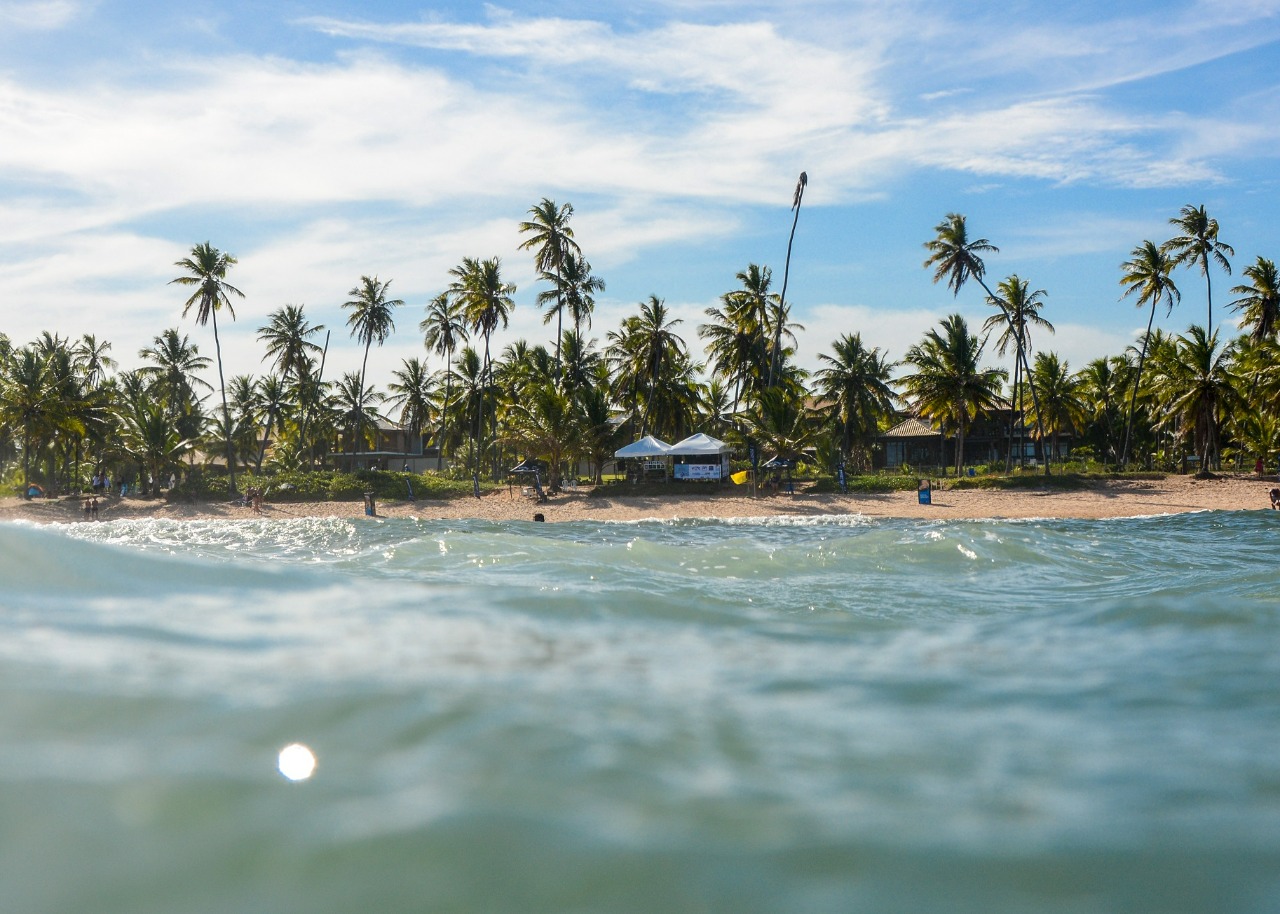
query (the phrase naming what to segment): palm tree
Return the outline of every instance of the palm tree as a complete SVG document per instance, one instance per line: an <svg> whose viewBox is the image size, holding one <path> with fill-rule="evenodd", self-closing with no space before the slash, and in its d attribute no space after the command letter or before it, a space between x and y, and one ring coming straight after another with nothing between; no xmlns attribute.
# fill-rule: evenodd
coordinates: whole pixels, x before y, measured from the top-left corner
<svg viewBox="0 0 1280 914"><path fill-rule="evenodd" d="M339 427L345 436L353 454L358 447L370 444L376 430L376 421L380 416L375 408L385 397L373 388L365 388L360 373L348 372L334 386L331 404L337 415Z"/></svg>
<svg viewBox="0 0 1280 914"><path fill-rule="evenodd" d="M572 257L581 257L581 251L574 239L574 233L568 223L574 211L570 202L558 207L551 199L545 198L529 210L530 220L520 222L519 232L530 236L518 246L520 250L536 249L535 266L545 278L551 279L555 286L555 304L543 319L548 323L553 312L557 319L557 340L556 363L560 364L560 342L563 331L562 313L565 302L562 294L561 283L567 261ZM549 304L551 299L539 295L539 305Z"/></svg>
<svg viewBox="0 0 1280 914"><path fill-rule="evenodd" d="M697 332L706 342L706 350L714 374L734 386L732 413L736 414L740 403L752 400L766 385L770 360L768 331L771 323L770 306L780 304L779 296L770 293L771 273L768 267L752 263L735 275L742 287L721 296L721 307L706 308L705 313L711 322L699 326Z"/></svg>
<svg viewBox="0 0 1280 914"><path fill-rule="evenodd" d="M268 323L258 329L258 340L266 345L266 358L272 358L272 368L286 380L296 380L304 360L321 351L321 347L310 339L325 329L323 325L310 325L304 313L304 306L288 304L270 313Z"/></svg>
<svg viewBox="0 0 1280 914"><path fill-rule="evenodd" d="M381 346L394 330L393 309L404 305L403 300L387 298L391 280L382 282L376 277L361 276L360 284L349 291L350 299L341 306L351 311L347 324L358 341L364 343L364 355L359 376L359 390L354 402L362 409L365 401L364 388L369 350L375 341Z"/></svg>
<svg viewBox="0 0 1280 914"><path fill-rule="evenodd" d="M1189 204L1183 206L1178 216L1170 219L1169 223L1179 229L1183 233L1166 242L1161 248L1172 257L1173 265L1188 264L1198 266L1206 281L1208 310L1207 333L1212 335L1212 304L1210 262L1214 262L1229 275L1231 267L1226 255L1234 256L1235 252L1231 246L1218 240L1219 226L1217 220L1209 217L1203 205L1196 207Z"/></svg>
<svg viewBox="0 0 1280 914"><path fill-rule="evenodd" d="M1148 239L1133 250L1130 260L1122 265L1123 275L1120 281L1125 290L1121 296L1122 300L1132 294L1137 293L1136 307L1141 307L1145 304L1150 304L1150 315L1139 358L1133 387L1121 457L1121 467L1127 466L1133 423L1133 417L1157 305L1164 300L1170 313L1175 303L1180 300L1180 293L1170 277L1175 262L1164 251Z"/></svg>
<svg viewBox="0 0 1280 914"><path fill-rule="evenodd" d="M1231 368L1233 345L1219 349L1217 335L1210 335L1201 327L1192 325L1186 334L1175 339L1172 356L1160 381L1159 399L1168 406L1164 418L1165 423L1177 422L1182 430L1190 429L1201 472L1216 467L1221 425L1232 409L1244 403Z"/></svg>
<svg viewBox="0 0 1280 914"><path fill-rule="evenodd" d="M83 375L89 388L96 388L105 380L107 372L117 367L117 362L106 354L112 349L111 343L106 341L99 342L93 334L85 334L74 347L72 353L76 367Z"/></svg>
<svg viewBox="0 0 1280 914"><path fill-rule="evenodd" d="M1041 395L1042 413L1037 424L1047 434L1051 436L1051 445L1045 449L1047 464L1051 455L1058 455L1060 433L1082 427L1085 413L1082 379L1070 373L1069 363L1060 359L1054 352L1042 352L1037 354L1032 373Z"/></svg>
<svg viewBox="0 0 1280 914"><path fill-rule="evenodd" d="M983 324L983 332L989 332L1003 325L1004 329L997 341L997 352L1003 357L1011 344L1015 351L1013 389L1018 395L1018 426L1023 427L1023 406L1021 394L1023 370L1026 370L1030 386L1034 387L1036 379L1029 367L1030 326L1035 325L1054 332L1053 325L1039 315L1046 292L1042 290L1029 291L1029 281L1022 280L1016 274L1010 276L997 286L999 297L988 297L988 304L999 309L1000 313L990 316ZM1014 423L1010 422L1006 472L1011 468ZM1049 471L1050 460L1046 454L1046 475ZM1046 431L1041 427L1041 435Z"/></svg>
<svg viewBox="0 0 1280 914"><path fill-rule="evenodd" d="M254 469L260 473L263 465L268 440L275 434L274 446L278 446L284 434L286 418L294 404L291 399L289 386L285 378L278 374L271 374L258 379L254 396L258 411L262 419L261 439Z"/></svg>
<svg viewBox="0 0 1280 914"><path fill-rule="evenodd" d="M781 370L780 362L782 338L787 312L785 305L785 298L789 277L789 269L793 243L804 192L808 182L807 173L802 170L794 192L792 209L794 212L793 225L790 233L784 267L784 279L777 310L777 320L774 330L768 386L772 387Z"/></svg>
<svg viewBox="0 0 1280 914"><path fill-rule="evenodd" d="M1118 464L1123 433L1122 416L1123 398L1127 385L1132 382L1133 367L1123 356L1112 356L1091 360L1079 374L1086 426L1090 439L1099 444L1099 453L1106 456L1106 462Z"/></svg>
<svg viewBox="0 0 1280 914"><path fill-rule="evenodd" d="M756 402L744 417L747 433L775 456L793 461L813 444L819 430L814 416L805 406L803 391L788 385L777 385L764 390Z"/></svg>
<svg viewBox="0 0 1280 914"><path fill-rule="evenodd" d="M446 435L445 422L452 397L451 385L453 376L450 367L453 352L459 342L464 342L469 338L464 313L459 301L445 292L437 296L426 306L426 317L419 323L419 330L424 333L424 343L427 349L444 358L445 395L444 406L440 413L441 423L437 439L437 471L442 469L443 452Z"/></svg>
<svg viewBox="0 0 1280 914"><path fill-rule="evenodd" d="M648 433L661 381L665 377L669 383L682 373L681 365L688 362L687 346L674 329L682 320L672 320L664 300L652 294L647 301L641 302L639 314L626 317L619 331L607 334L611 343L608 357L622 388L631 392L633 410L644 390L645 407L640 424L640 437Z"/></svg>
<svg viewBox="0 0 1280 914"><path fill-rule="evenodd" d="M1003 301L988 288L984 280L985 265L980 255L984 253L997 253L999 249L984 238L968 240L966 216L950 212L935 228L935 238L923 244L930 253L923 266L934 268L933 283L945 279L955 298L969 278L976 280L987 295L988 300ZM1003 308L1005 316L1010 326L1019 353L1024 352L1024 344L1014 324L1010 308ZM1037 391L1028 371L1028 382L1036 415L1040 414ZM1044 438L1043 429L1038 429L1039 437Z"/></svg>
<svg viewBox="0 0 1280 914"><path fill-rule="evenodd" d="M960 476L964 462L964 440L969 426L976 417L997 407L1001 403L999 391L1008 374L1002 369L984 368L980 365L984 342L973 336L961 315L954 314L941 321L941 331L930 329L922 343L911 346L903 360L916 368L915 373L902 377L898 382L913 402L913 409L919 415L939 422L943 429L953 428L957 436L956 471Z"/></svg>
<svg viewBox="0 0 1280 914"><path fill-rule="evenodd" d="M567 308L572 319L574 333L580 333L584 320L589 328L595 303L594 294L605 291L605 281L591 274L591 265L577 253L567 255L559 265L556 273L541 271L541 278L552 283L552 288L539 293L537 300L538 306L547 308L542 319L548 324L554 315L558 321L558 337L564 337L559 322L563 312ZM561 350L558 342L556 359L559 366Z"/></svg>
<svg viewBox="0 0 1280 914"><path fill-rule="evenodd" d="M186 272L169 283L195 287L195 291L184 305L183 316L195 305L197 325L204 326L212 319L223 409L224 423L229 430L231 424L224 379L216 317L217 311L225 306L234 321L235 314L230 301L230 294L244 298L244 293L225 281L229 268L238 262L235 256L219 251L207 241L193 247L189 256L173 264ZM236 495L235 469L230 438L225 441L229 475L229 494Z"/></svg>
<svg viewBox="0 0 1280 914"><path fill-rule="evenodd" d="M495 257L482 261L466 257L461 265L450 270L455 279L448 292L457 298L471 331L480 334L484 340L483 370L486 390L493 387L493 372L490 346L492 336L499 326L505 329L509 323L510 312L516 306L513 298L517 286L502 281L500 258ZM484 404L482 399L481 404L480 428L483 429L483 416ZM492 416L496 435L496 406ZM496 453L493 471L497 472Z"/></svg>
<svg viewBox="0 0 1280 914"><path fill-rule="evenodd" d="M819 396L830 402L830 413L840 430L841 458L849 458L856 442L864 458L883 420L891 414L897 397L890 385L891 372L897 367L879 347L867 349L858 333L841 335L832 345L833 354L820 353L818 358L828 366L818 371L815 379Z"/></svg>
<svg viewBox="0 0 1280 914"><path fill-rule="evenodd" d="M149 379L155 378L159 385L158 392L165 402L166 408L175 416L188 412L200 399L195 392L199 387L209 391L213 388L198 375L212 363L209 359L199 355L198 346L192 343L186 335L179 335L177 328L170 328L153 338L153 345L139 350L139 357L152 363L138 370Z"/></svg>
<svg viewBox="0 0 1280 914"><path fill-rule="evenodd" d="M434 382L425 363L414 357L402 360L402 367L392 372L393 380L388 386L390 394L386 402L400 408L400 422L412 435L415 441L420 441L425 427L430 421L434 388Z"/></svg>
<svg viewBox="0 0 1280 914"><path fill-rule="evenodd" d="M1230 303L1233 308L1243 312L1244 323L1252 326L1251 336L1256 340L1274 339L1280 326L1280 276L1273 261L1258 255L1256 262L1243 270L1243 275L1252 282L1248 285L1237 285L1230 291L1241 297Z"/></svg>

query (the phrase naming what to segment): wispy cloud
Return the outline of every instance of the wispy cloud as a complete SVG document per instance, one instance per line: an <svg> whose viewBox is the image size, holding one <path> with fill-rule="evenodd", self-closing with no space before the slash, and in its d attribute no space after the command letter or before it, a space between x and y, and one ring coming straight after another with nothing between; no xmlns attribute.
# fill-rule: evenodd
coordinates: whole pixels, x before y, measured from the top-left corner
<svg viewBox="0 0 1280 914"><path fill-rule="evenodd" d="M0 25L17 29L50 30L62 28L75 19L85 8L87 4L73 0L21 0L5 2L0 0Z"/></svg>

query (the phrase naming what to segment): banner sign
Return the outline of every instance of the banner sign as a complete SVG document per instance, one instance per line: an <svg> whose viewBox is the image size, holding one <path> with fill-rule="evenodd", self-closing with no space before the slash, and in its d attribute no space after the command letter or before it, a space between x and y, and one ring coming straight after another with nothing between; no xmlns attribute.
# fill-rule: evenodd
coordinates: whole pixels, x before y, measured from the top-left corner
<svg viewBox="0 0 1280 914"><path fill-rule="evenodd" d="M675 479L702 480L720 480L722 468L720 464L684 464L678 463L673 466L673 475Z"/></svg>

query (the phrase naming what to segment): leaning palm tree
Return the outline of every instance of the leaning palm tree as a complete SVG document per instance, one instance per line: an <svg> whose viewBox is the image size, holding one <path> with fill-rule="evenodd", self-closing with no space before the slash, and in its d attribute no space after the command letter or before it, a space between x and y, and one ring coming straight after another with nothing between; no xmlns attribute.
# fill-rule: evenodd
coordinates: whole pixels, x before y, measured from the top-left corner
<svg viewBox="0 0 1280 914"><path fill-rule="evenodd" d="M1249 285L1237 285L1230 291L1241 297L1230 303L1233 308L1242 312L1244 325L1252 325L1251 336L1257 341L1275 338L1280 325L1280 277L1274 262L1259 255L1256 262L1243 270L1243 275L1251 281Z"/></svg>
<svg viewBox="0 0 1280 914"><path fill-rule="evenodd" d="M956 434L956 471L959 476L963 470L965 436L973 419L1001 405L1000 389L1008 374L1003 369L983 368L981 362L984 341L973 336L961 315L955 314L942 320L940 330L930 330L922 342L911 347L903 360L916 370L898 381L908 397L916 414L939 423L944 430L951 428Z"/></svg>
<svg viewBox="0 0 1280 914"><path fill-rule="evenodd" d="M1136 307L1141 307L1145 304L1150 304L1150 316L1143 340L1132 390L1120 465L1127 465L1135 409L1157 305L1164 301L1170 314L1175 303L1180 300L1180 293L1170 276L1175 263L1162 248L1147 240L1133 250L1130 260L1122 265L1123 275L1120 281L1125 290L1121 299L1137 293Z"/></svg>
<svg viewBox="0 0 1280 914"><path fill-rule="evenodd" d="M935 238L923 244L930 253L923 266L934 268L933 283L946 280L955 297L969 278L975 279L987 294L988 300L1003 301L988 288L984 280L985 265L980 255L988 252L995 253L999 250L985 238L970 240L967 235L966 216L950 212L935 228ZM1015 338L1018 351L1024 352L1024 344L1015 326L1009 308L1003 308L1005 317ZM1028 371L1027 376L1035 413L1039 416L1040 410L1034 380ZM1039 437L1043 439L1043 429L1038 429Z"/></svg>
<svg viewBox="0 0 1280 914"><path fill-rule="evenodd" d="M572 257L581 255L581 251L574 239L574 233L568 223L574 211L570 202L559 206L547 197L529 210L530 219L520 223L519 232L530 236L519 245L520 250L535 249L535 265L542 275L554 283L554 296L539 297L539 305L549 305L554 300L543 319L548 323L553 313L557 320L557 340L556 363L560 364L560 342L563 331L562 314L565 302L560 285L566 262Z"/></svg>
<svg viewBox="0 0 1280 914"><path fill-rule="evenodd" d="M1231 267L1226 255L1235 256L1232 246L1218 240L1219 226L1217 220L1209 217L1203 205L1196 207L1188 204L1183 206L1178 216L1170 219L1169 223L1179 229L1183 233L1165 242L1161 249L1171 255L1174 266L1185 264L1196 266L1206 278L1208 316L1206 332L1212 336L1212 304L1210 262L1215 263L1230 275Z"/></svg>
<svg viewBox="0 0 1280 914"><path fill-rule="evenodd" d="M230 301L230 294L244 298L244 293L225 281L229 267L238 263L236 257L218 250L207 241L193 247L189 256L178 261L173 265L185 271L184 275L175 278L169 283L195 287L195 291L184 305L183 316L195 305L197 325L204 326L212 319L223 409L223 422L226 429L231 429L230 414L227 401L216 315L218 310L225 306L234 321L235 314ZM229 494L236 495L235 469L231 441L229 435L225 441L229 475Z"/></svg>
<svg viewBox="0 0 1280 914"><path fill-rule="evenodd" d="M359 379L360 389L353 402L361 409L366 399L363 395L367 369L367 361L370 347L376 341L380 347L394 330L393 309L404 305L403 300L387 298L391 280L382 283L376 276L371 277L361 276L360 284L349 291L350 299L341 306L351 310L347 323L356 339L364 344L364 354Z"/></svg>

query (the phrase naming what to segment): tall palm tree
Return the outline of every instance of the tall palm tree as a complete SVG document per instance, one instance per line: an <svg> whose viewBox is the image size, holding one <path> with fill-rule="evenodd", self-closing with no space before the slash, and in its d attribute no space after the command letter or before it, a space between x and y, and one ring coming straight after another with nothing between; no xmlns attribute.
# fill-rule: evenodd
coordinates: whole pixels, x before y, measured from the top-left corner
<svg viewBox="0 0 1280 914"><path fill-rule="evenodd" d="M375 276L371 277L361 276L360 284L352 288L348 294L352 297L341 306L351 311L347 321L353 336L365 346L361 370L359 376L359 389L355 402L360 409L365 402L364 391L369 350L374 342L381 346L394 330L393 310L405 304L402 300L388 298L390 281L382 282ZM358 434L357 440L364 440Z"/></svg>
<svg viewBox="0 0 1280 914"><path fill-rule="evenodd" d="M266 358L272 358L272 368L281 375L284 380L296 380L304 359L319 353L322 348L310 339L325 329L323 325L311 325L305 316L304 306L287 304L268 315L268 323L258 329L258 340L266 345Z"/></svg>
<svg viewBox="0 0 1280 914"><path fill-rule="evenodd" d="M1251 335L1255 340L1274 339L1280 326L1280 277L1274 262L1259 255L1256 261L1241 272L1251 281L1249 285L1237 285L1230 291L1241 297L1230 303L1233 308L1242 312L1244 323L1252 326Z"/></svg>
<svg viewBox="0 0 1280 914"><path fill-rule="evenodd" d="M194 305L196 310L196 323L203 327L213 319L213 348L218 361L218 385L222 392L222 416L224 425L229 429L231 425L231 412L227 406L227 384L222 374L222 344L218 337L218 311L225 307L233 320L237 319L235 309L231 307L231 295L243 298L245 294L227 281L227 271L238 262L235 257L217 249L206 240L191 249L191 255L173 263L186 273L168 281L170 285L194 286L195 290L183 306L181 316L185 317ZM236 469L231 450L231 438L226 439L227 457L227 472L231 474L229 494L236 495Z"/></svg>
<svg viewBox="0 0 1280 914"><path fill-rule="evenodd" d="M541 278L552 283L552 288L539 293L537 300L538 305L547 309L543 317L544 323L549 323L554 315L558 321L558 336L563 338L563 331L559 329L559 322L564 310L568 309L573 323L573 331L580 334L584 322L590 327L595 302L594 295L605 290L605 282L591 273L591 265L577 252L563 258L556 273L541 271ZM557 343L557 364L560 364L561 347Z"/></svg>
<svg viewBox="0 0 1280 914"><path fill-rule="evenodd" d="M1212 335L1212 299L1210 262L1215 263L1230 276L1231 266L1226 255L1234 256L1235 252L1231 246L1218 239L1219 226L1217 220L1210 217L1202 204L1198 207L1189 204L1183 206L1178 216L1170 219L1169 223L1183 233L1170 239L1162 246L1164 251L1172 256L1173 265L1189 264L1197 266L1206 280L1208 310L1207 333Z"/></svg>
<svg viewBox="0 0 1280 914"><path fill-rule="evenodd" d="M516 306L513 298L517 287L502 280L500 258L494 257L482 261L465 257L462 263L449 271L455 278L449 289L449 294L457 298L472 332L480 334L484 340L483 368L486 389L493 387L491 348L491 337L499 327L506 328L509 323L510 312ZM484 404L482 399L480 425L482 430ZM496 430L496 407L491 417Z"/></svg>
<svg viewBox="0 0 1280 914"><path fill-rule="evenodd" d="M935 226L935 237L923 245L930 254L923 264L925 268L934 268L933 283L945 280L955 297L970 277L977 281L987 295L988 300L1003 301L989 289L984 280L985 265L980 254L997 253L999 249L984 238L969 240L966 217L962 214L948 213L942 222ZM1019 353L1024 350L1009 308L1004 308L1004 313L1015 339ZM1034 413L1040 414L1037 391L1028 371L1028 385L1032 396ZM1043 429L1038 429L1039 437L1044 439Z"/></svg>
<svg viewBox="0 0 1280 914"><path fill-rule="evenodd" d="M997 352L1003 357L1011 345L1015 351L1013 389L1017 396L1018 427L1023 426L1022 380L1024 369L1032 387L1037 379L1029 367L1030 327L1035 325L1054 333L1053 325L1039 314L1046 294L1044 290L1029 291L1029 281L1020 279L1015 273L996 286L1000 297L988 297L988 304L999 309L999 313L989 317L983 324L983 332L990 332L1002 326L1004 330L997 339ZM1011 469L1014 423L1010 422L1006 470ZM1046 474L1050 462L1046 454Z"/></svg>
<svg viewBox="0 0 1280 914"><path fill-rule="evenodd" d="M798 179L793 198L793 225L790 232L784 268L784 278L777 311L777 321L774 330L768 386L772 387L781 370L781 355L782 337L788 311L785 306L785 299L789 276L789 268L794 239L804 192L808 182L807 172L802 171Z"/></svg>
<svg viewBox="0 0 1280 914"><path fill-rule="evenodd" d="M519 232L530 236L519 245L520 250L535 249L535 266L545 278L551 279L554 284L554 307L548 310L543 321L548 322L553 311L557 320L557 340L556 363L560 364L560 342L563 331L562 311L565 303L560 282L564 274L566 262L572 257L581 255L581 251L575 240L569 221L574 212L572 204L568 203L558 206L548 198L544 198L529 210L530 219L520 223ZM539 305L550 304L552 298L539 296Z"/></svg>
<svg viewBox="0 0 1280 914"><path fill-rule="evenodd" d="M953 429L957 436L956 459L957 476L963 472L965 437L972 420L1000 405L1000 387L1007 377L1005 370L980 367L984 342L973 336L961 315L954 314L941 321L941 333L936 329L928 331L924 340L907 351L904 362L915 367L915 372L899 379L899 383L912 401L914 412L926 418L938 421L944 430Z"/></svg>
<svg viewBox="0 0 1280 914"><path fill-rule="evenodd" d="M453 374L450 368L453 358L453 353L459 342L467 342L468 334L464 311L459 301L445 292L437 296L427 305L425 318L419 323L419 330L424 333L424 343L427 350L441 356L444 360L445 393L444 406L440 412L441 423L437 438L437 471L441 470L446 433L445 423L449 414L449 405L452 400L452 384Z"/></svg>
<svg viewBox="0 0 1280 914"><path fill-rule="evenodd" d="M286 418L294 404L291 399L289 386L285 378L278 374L270 374L259 379L256 386L255 399L262 421L261 438L255 466L257 472L261 472L268 440L274 435L277 446L284 433Z"/></svg>
<svg viewBox="0 0 1280 914"><path fill-rule="evenodd" d="M841 457L849 458L856 443L864 456L879 429L881 421L891 414L897 397L890 384L892 371L896 367L879 347L868 349L863 343L859 333L843 335L832 343L833 354L821 353L817 358L827 366L818 371L816 377L818 395L831 403L831 415L840 431Z"/></svg>
<svg viewBox="0 0 1280 914"><path fill-rule="evenodd" d="M1136 293L1135 306L1140 307L1150 303L1150 315L1139 358L1130 401L1123 448L1121 454L1121 467L1127 465L1132 432L1133 418L1157 305L1164 301L1170 314L1174 304L1180 300L1180 294L1170 275L1175 263L1163 250L1148 239L1133 250L1130 260L1124 263L1121 268L1124 272L1120 281L1124 289L1121 299Z"/></svg>

